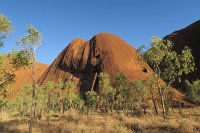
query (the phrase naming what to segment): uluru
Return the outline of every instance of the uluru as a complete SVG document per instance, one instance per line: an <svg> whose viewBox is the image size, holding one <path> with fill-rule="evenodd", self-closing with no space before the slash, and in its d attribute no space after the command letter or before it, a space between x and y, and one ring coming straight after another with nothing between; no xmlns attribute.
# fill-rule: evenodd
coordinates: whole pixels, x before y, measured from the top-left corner
<svg viewBox="0 0 200 133"><path fill-rule="evenodd" d="M193 72L187 75L183 75L180 82L177 80L174 84L175 87L184 90L185 88L185 80L189 80L191 82L196 80L199 79L200 75L200 20L199 20L182 29L176 31L165 37L163 38L166 39L170 40L174 43L173 50L174 50L179 53L180 53L184 46L188 46L192 51L192 55L194 56L195 66L196 64L196 70Z"/></svg>
<svg viewBox="0 0 200 133"><path fill-rule="evenodd" d="M137 50L120 38L113 34L107 33L101 33L96 35L91 39L87 41L78 38L73 40L58 56L48 68L39 80L39 84L43 84L49 81L55 81L59 79L71 80L75 83L76 87L83 93L91 89L92 85L98 93L97 87L98 81L98 76L97 76L100 72L104 72L108 74L112 82L113 82L118 72L123 72L127 76L129 80L144 79L148 76L152 74L150 67L145 63L140 64L135 57L139 56Z"/></svg>

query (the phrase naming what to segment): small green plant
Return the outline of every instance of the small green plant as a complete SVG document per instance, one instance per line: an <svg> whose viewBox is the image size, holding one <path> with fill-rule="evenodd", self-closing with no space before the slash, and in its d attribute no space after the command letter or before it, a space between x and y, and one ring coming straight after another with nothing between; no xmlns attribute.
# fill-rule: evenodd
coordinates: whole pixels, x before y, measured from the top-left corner
<svg viewBox="0 0 200 133"><path fill-rule="evenodd" d="M191 84L188 80L185 81L186 87L187 95L191 100L195 102L200 103L200 80L193 81Z"/></svg>
<svg viewBox="0 0 200 133"><path fill-rule="evenodd" d="M91 114L93 110L95 107L96 107L99 100L99 98L98 94L94 91L93 90L91 91L86 92L86 103L89 109L91 109Z"/></svg>

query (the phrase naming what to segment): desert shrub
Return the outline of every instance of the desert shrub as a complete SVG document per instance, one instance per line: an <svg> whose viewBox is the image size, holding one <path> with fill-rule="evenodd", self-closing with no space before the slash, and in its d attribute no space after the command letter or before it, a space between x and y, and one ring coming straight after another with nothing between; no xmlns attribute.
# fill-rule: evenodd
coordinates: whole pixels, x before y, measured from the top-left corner
<svg viewBox="0 0 200 133"><path fill-rule="evenodd" d="M185 81L186 87L187 95L191 100L195 102L200 103L200 80L193 81L191 84L188 80Z"/></svg>
<svg viewBox="0 0 200 133"><path fill-rule="evenodd" d="M98 94L94 91L93 90L91 91L86 92L86 104L89 109L91 109L91 113L93 109L94 108L98 105L97 104L99 98Z"/></svg>

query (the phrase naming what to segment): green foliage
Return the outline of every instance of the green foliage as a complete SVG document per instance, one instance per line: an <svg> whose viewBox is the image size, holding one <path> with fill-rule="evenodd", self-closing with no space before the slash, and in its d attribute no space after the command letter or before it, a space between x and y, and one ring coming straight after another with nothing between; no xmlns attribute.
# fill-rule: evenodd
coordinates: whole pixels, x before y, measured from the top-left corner
<svg viewBox="0 0 200 133"><path fill-rule="evenodd" d="M144 53L144 56L145 58L148 62L149 63L153 66L160 65L164 58L165 58L166 54L170 52L172 48L173 44L170 41L161 39L162 38L156 38L156 37L152 39L152 41L151 48L147 50L148 51Z"/></svg>
<svg viewBox="0 0 200 133"><path fill-rule="evenodd" d="M143 109L144 100L146 97L146 86L145 82L141 80L137 80L133 82L129 82L126 77L123 73L119 73L116 79L115 88L110 85L110 81L109 76L105 73L99 73L99 87L100 91L99 95L94 90L86 92L86 101L83 100L78 93L75 92L75 86L73 82L60 79L56 82L51 81L39 87L36 86L35 95L35 102L34 100L35 108L35 113L38 118L45 118L41 116L46 116L47 120L50 120L51 115L53 112L57 114L57 113L62 114L62 116L66 114L65 111L69 111L71 113L72 109L76 110L82 113L91 111L91 113L96 110L100 110L104 113L108 113L113 111L113 110L129 112L135 110L137 111ZM10 111L15 111L20 112L20 114L24 116L31 112L32 100L32 93L33 87L30 85L24 85L17 94L16 99L4 101L0 100L1 105Z"/></svg>
<svg viewBox="0 0 200 133"><path fill-rule="evenodd" d="M55 88L56 88L56 83L52 81L47 82L45 85L42 86L41 91L43 90L44 100L43 98L44 103L43 103L45 108L43 108L48 114L49 115L50 115L50 111L52 107L52 105L54 106L58 98L57 99L58 94L57 96Z"/></svg>
<svg viewBox="0 0 200 133"><path fill-rule="evenodd" d="M36 98L35 99L36 107L35 107L38 112L40 112L46 109L48 105L48 96L46 94L45 90L39 87L37 87L36 90Z"/></svg>
<svg viewBox="0 0 200 133"><path fill-rule="evenodd" d="M12 24L10 20L8 20L7 16L3 16L5 15L0 14L0 32L3 33L1 32L7 33L11 32L13 29Z"/></svg>
<svg viewBox="0 0 200 133"><path fill-rule="evenodd" d="M84 102L79 95L75 93L75 88L74 83L70 81L66 81L59 79L55 84L55 88L51 90L49 94L50 94L52 104L56 105L58 105L53 107L56 107L55 110L59 110L63 112L64 114L64 111L69 110L71 111L72 108L75 109L79 110L82 109L85 103ZM52 86L52 83L49 83L45 88Z"/></svg>
<svg viewBox="0 0 200 133"><path fill-rule="evenodd" d="M191 53L191 49L187 47L186 47L181 51L183 52L179 55L174 51L167 53L166 58L165 58L163 63L161 64L163 65L162 68L163 68L162 71L163 71L161 75L162 78L166 80L165 81L169 82L174 79L177 78L180 80L180 78L183 74L187 75L188 73L193 72L195 68L194 59L194 58Z"/></svg>
<svg viewBox="0 0 200 133"><path fill-rule="evenodd" d="M6 86L7 86L15 82L15 74L14 72L19 69L21 68L29 65L29 57L22 52L24 51L13 51L9 54L0 54L0 75L1 73L0 78L0 88L4 88L5 90Z"/></svg>
<svg viewBox="0 0 200 133"><path fill-rule="evenodd" d="M31 64L30 59L30 55L25 53L23 52L25 51L12 51L11 54L8 55L13 57L10 59L10 64L17 70L22 67L29 66Z"/></svg>
<svg viewBox="0 0 200 133"><path fill-rule="evenodd" d="M178 78L180 81L180 77L184 74L186 75L187 74L194 71L195 67L194 58L191 53L191 50L187 47L186 47L182 50L181 54L177 54L176 52L172 50L173 44L171 41L162 39L160 38L153 38L152 41L151 48L148 49L143 55L144 59L151 65L154 72L154 76L156 79L160 97L162 106L163 114L164 119L165 117L165 106L164 95L164 91L171 86L171 84ZM161 85L161 79L165 81L166 85Z"/></svg>
<svg viewBox="0 0 200 133"><path fill-rule="evenodd" d="M180 67L181 71L179 73L183 74L183 73L187 75L189 73L194 71L195 69L194 57L193 56L190 48L188 47L184 47L184 48L179 56L180 63L181 65L181 69Z"/></svg>
<svg viewBox="0 0 200 133"><path fill-rule="evenodd" d="M7 100L5 99L6 98L0 95L0 113L1 111L6 105L7 104Z"/></svg>
<svg viewBox="0 0 200 133"><path fill-rule="evenodd" d="M103 73L103 72L99 74L99 80L100 78L99 85L102 90L102 94L103 93L105 92L105 94L107 90L110 86L110 82L109 75L105 73Z"/></svg>
<svg viewBox="0 0 200 133"><path fill-rule="evenodd" d="M116 91L110 84L110 80L108 74L104 73L100 73L99 76L99 86L101 89L101 91L102 95L108 98L108 97L113 98L116 93Z"/></svg>
<svg viewBox="0 0 200 133"><path fill-rule="evenodd" d="M28 34L26 34L19 40L17 42L18 45L22 46L22 49L29 54L33 56L36 56L34 55L36 51L36 50L41 44L41 35L39 31L31 25L28 25L27 30Z"/></svg>
<svg viewBox="0 0 200 133"><path fill-rule="evenodd" d="M32 83L33 81L32 85L33 89L32 87L32 94L31 111L31 119L29 125L29 132L32 132L32 124L35 112L35 108L36 104L35 103L37 99L34 98L38 98L36 96L36 89L35 74L34 76L35 71L34 66L35 60L35 56L37 48L40 46L41 42L41 35L39 31L31 25L28 25L27 30L28 33L23 36L22 37L21 39L16 42L17 44L21 46L24 52L25 53L30 56L30 61L32 64ZM41 96L43 95L38 95Z"/></svg>
<svg viewBox="0 0 200 133"><path fill-rule="evenodd" d="M71 109L73 104L72 104L75 100L77 96L74 91L75 87L73 83L74 82L69 81L67 83L66 81L66 86L68 93L66 93L67 95L66 96L66 100L69 104L69 108Z"/></svg>
<svg viewBox="0 0 200 133"><path fill-rule="evenodd" d="M10 60L13 60L9 58L11 57L5 54L0 54L0 88L6 88L6 86L14 82L15 80L14 68L15 69L12 65L8 65L10 64Z"/></svg>
<svg viewBox="0 0 200 133"><path fill-rule="evenodd" d="M187 95L192 101L200 103L200 80L193 81L191 84L187 79L185 82L187 90Z"/></svg>
<svg viewBox="0 0 200 133"><path fill-rule="evenodd" d="M28 112L29 108L30 110L31 102L31 96L32 86L30 84L26 84L22 86L16 96L15 104L15 108L22 113Z"/></svg>
<svg viewBox="0 0 200 133"><path fill-rule="evenodd" d="M136 80L132 83L133 89L130 91L133 91L133 95L135 98L137 102L142 103L144 100L147 94L147 89L145 81L141 80Z"/></svg>
<svg viewBox="0 0 200 133"><path fill-rule="evenodd" d="M84 109L85 103L85 102L79 94L74 93L74 95L72 101L72 105L71 105L73 109L80 111L82 111L83 107Z"/></svg>
<svg viewBox="0 0 200 133"><path fill-rule="evenodd" d="M172 50L173 44L172 42L168 40L164 40L160 38L153 38L152 41L151 48L146 51L143 55L143 56L147 62L151 65L155 73L155 76L159 77L157 78L162 78L164 81L169 83L174 82L176 78L180 79L180 78L183 74L187 74L195 70L194 58L191 53L191 49L187 47L186 47L182 50L181 54L177 54L176 52Z"/></svg>
<svg viewBox="0 0 200 133"><path fill-rule="evenodd" d="M55 88L55 82L51 81L47 82L43 87L43 88L47 93L51 93L51 90Z"/></svg>
<svg viewBox="0 0 200 133"><path fill-rule="evenodd" d="M18 106L16 106L16 101L12 99L6 99L6 103L4 109L6 111L11 112L18 111Z"/></svg>
<svg viewBox="0 0 200 133"><path fill-rule="evenodd" d="M11 33L13 31L13 27L11 22L12 21L8 20L7 16L5 16L1 14L0 15L0 46L1 48L4 44L4 39L6 38L7 34Z"/></svg>
<svg viewBox="0 0 200 133"><path fill-rule="evenodd" d="M156 78L153 76L149 76L151 77L147 77L146 82L147 85L148 83L150 91L152 91L154 93L158 87L156 82Z"/></svg>
<svg viewBox="0 0 200 133"><path fill-rule="evenodd" d="M18 69L22 67L26 66L29 64L29 60L28 56L21 51L12 51L11 53L7 54L0 54L0 88L3 88L5 93L5 88L14 82L15 82L15 76L14 72ZM13 31L13 27L11 21L5 16L1 14L0 15L0 47L4 46L4 40L8 34L12 32Z"/></svg>
<svg viewBox="0 0 200 133"><path fill-rule="evenodd" d="M130 93L132 86L133 85L129 82L128 81L128 80L125 74L121 72L119 72L116 77L115 81L115 85L114 85L116 89L116 99L115 103L117 107L118 108L122 109L127 107L127 103L130 103L133 104L129 101L132 94Z"/></svg>
<svg viewBox="0 0 200 133"><path fill-rule="evenodd" d="M84 106L84 102L81 98L79 94L75 93L75 86L73 82L71 81L70 81L66 82L67 93L68 92L66 96L66 101L68 104L68 108L71 109L71 108L80 110Z"/></svg>
<svg viewBox="0 0 200 133"><path fill-rule="evenodd" d="M116 89L116 93L121 95L125 95L126 98L127 92L131 91L130 90L130 85L126 76L126 75L123 74L125 73L119 72L116 77L115 81L115 85L114 85Z"/></svg>
<svg viewBox="0 0 200 133"><path fill-rule="evenodd" d="M97 106L97 102L99 101L99 97L97 93L96 92L92 90L93 91L90 91L86 92L86 104L87 104L89 108L93 108Z"/></svg>
<svg viewBox="0 0 200 133"><path fill-rule="evenodd" d="M145 101L144 103L147 93L147 91L146 82L142 80L136 80L132 82L131 82L129 86L130 86L130 91L128 93L130 94L126 96L129 96L125 99L128 99L124 102L128 103L127 107L131 109L133 108L137 111L141 111L141 108L143 108L145 103Z"/></svg>
<svg viewBox="0 0 200 133"><path fill-rule="evenodd" d="M108 112L108 108L112 109L111 108L113 107L114 101L114 97L116 94L116 89L113 88L110 84L110 82L109 75L105 73L101 72L99 75L99 86L101 91L100 92L100 104L101 102L100 106L103 108L105 108L106 112Z"/></svg>

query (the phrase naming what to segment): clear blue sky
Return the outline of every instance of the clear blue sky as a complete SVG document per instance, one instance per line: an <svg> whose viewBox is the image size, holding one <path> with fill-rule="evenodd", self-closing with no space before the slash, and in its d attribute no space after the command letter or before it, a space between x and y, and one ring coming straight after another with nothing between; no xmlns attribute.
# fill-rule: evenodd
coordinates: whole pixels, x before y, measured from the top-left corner
<svg viewBox="0 0 200 133"><path fill-rule="evenodd" d="M74 38L82 38L86 40L90 39L94 35L101 32L109 32L117 35L136 48L143 44L149 46L152 36L158 36L162 37L174 31L182 28L200 19L200 0L0 0L0 12L6 15L13 23L15 29L11 36L6 39L5 48L0 49L0 52L7 52L17 48L15 41L21 37L22 35L26 33L26 27L29 23L38 28L42 35L43 40L42 45L38 50L37 57L37 61L50 64L57 56L70 42Z"/></svg>

